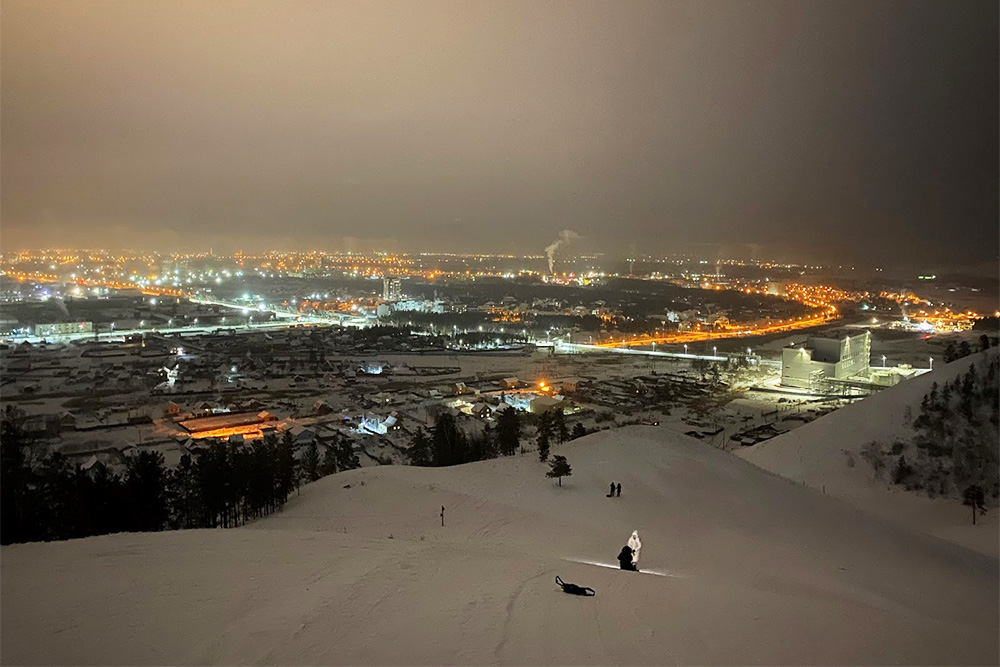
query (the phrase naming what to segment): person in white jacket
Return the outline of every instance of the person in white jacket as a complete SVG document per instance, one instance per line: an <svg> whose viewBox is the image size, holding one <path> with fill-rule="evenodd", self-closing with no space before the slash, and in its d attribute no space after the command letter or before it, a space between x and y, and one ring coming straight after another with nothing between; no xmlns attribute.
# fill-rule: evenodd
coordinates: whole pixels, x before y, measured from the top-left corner
<svg viewBox="0 0 1000 667"><path fill-rule="evenodd" d="M634 530L627 544L633 551L633 564L638 563L640 555L641 543L637 530Z"/></svg>

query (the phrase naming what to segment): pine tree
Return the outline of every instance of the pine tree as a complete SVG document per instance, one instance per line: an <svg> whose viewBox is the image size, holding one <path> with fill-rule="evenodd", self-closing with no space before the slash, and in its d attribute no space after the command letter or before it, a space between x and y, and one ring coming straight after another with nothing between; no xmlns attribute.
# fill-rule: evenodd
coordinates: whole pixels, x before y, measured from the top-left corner
<svg viewBox="0 0 1000 667"><path fill-rule="evenodd" d="M482 435L482 441L481 446L482 448L480 460L495 459L500 455L499 433L497 427L493 427L488 423L484 428Z"/></svg>
<svg viewBox="0 0 1000 667"><path fill-rule="evenodd" d="M195 468L190 454L185 453L182 457L170 480L173 487L171 495L173 504L171 513L178 528L190 528L198 525L197 520L200 515Z"/></svg>
<svg viewBox="0 0 1000 667"><path fill-rule="evenodd" d="M539 416L537 428L537 442L541 442L543 439L546 443L550 442L552 434L552 415L550 411L545 411Z"/></svg>
<svg viewBox="0 0 1000 667"><path fill-rule="evenodd" d="M904 455L900 455L896 465L892 472L892 480L894 484L905 484L913 474L913 468L907 462Z"/></svg>
<svg viewBox="0 0 1000 667"><path fill-rule="evenodd" d="M432 442L433 462L435 466L449 466L467 462L466 442L463 434L458 430L455 417L446 411L439 416L433 429Z"/></svg>
<svg viewBox="0 0 1000 667"><path fill-rule="evenodd" d="M572 432L571 438L576 439L582 437L587 434L586 428L583 426L582 422L576 422L573 427Z"/></svg>
<svg viewBox="0 0 1000 667"><path fill-rule="evenodd" d="M286 431L284 436L274 448L274 453L276 457L275 466L275 494L276 506L280 508L286 502L292 491L298 487L298 479L296 474L293 444L291 434Z"/></svg>
<svg viewBox="0 0 1000 667"><path fill-rule="evenodd" d="M973 525L976 525L976 515L977 509L986 514L985 501L985 495L983 489L977 485L971 485L963 490L963 504L972 508Z"/></svg>
<svg viewBox="0 0 1000 667"><path fill-rule="evenodd" d="M553 478L557 478L559 482L559 486L561 486L561 479L572 474L571 467L564 456L558 455L554 455L550 463L550 470L546 474L547 477Z"/></svg>
<svg viewBox="0 0 1000 667"><path fill-rule="evenodd" d="M0 515L0 543L6 544L44 539L41 533L41 514L44 504L38 491L38 473L33 469L31 452L32 442L23 429L25 411L7 404L0 422Z"/></svg>
<svg viewBox="0 0 1000 667"><path fill-rule="evenodd" d="M352 441L347 437L342 434L338 436L336 447L336 458L338 471L343 471L356 469L360 467L360 462L358 456L354 453Z"/></svg>
<svg viewBox="0 0 1000 667"><path fill-rule="evenodd" d="M335 444L326 445L322 462L320 466L320 471L321 475L326 476L336 473L337 471L336 449Z"/></svg>
<svg viewBox="0 0 1000 667"><path fill-rule="evenodd" d="M540 429L537 438L537 446L539 454L539 459L544 462L548 459L550 452L549 432L548 429Z"/></svg>
<svg viewBox="0 0 1000 667"><path fill-rule="evenodd" d="M163 455L158 452L145 451L126 459L125 485L129 498L129 506L132 510L131 531L155 531L162 530L167 517L165 489L166 476Z"/></svg>
<svg viewBox="0 0 1000 667"><path fill-rule="evenodd" d="M303 453L300 463L300 467L303 477L309 481L317 481L320 477L320 459L317 444L312 440Z"/></svg>
<svg viewBox="0 0 1000 667"><path fill-rule="evenodd" d="M45 539L54 540L65 539L69 537L71 528L68 523L69 506L73 499L69 496L66 481L69 468L68 463L63 455L55 451L44 459L39 470L38 479L42 503L41 522ZM142 528L133 528L133 530L142 530ZM135 505L129 504L134 509Z"/></svg>
<svg viewBox="0 0 1000 667"><path fill-rule="evenodd" d="M410 464L416 466L431 466L432 460L431 441L424 429L420 427L414 436L407 454Z"/></svg>
<svg viewBox="0 0 1000 667"><path fill-rule="evenodd" d="M569 432L565 420L565 416L561 407L552 410L552 430L559 443L562 443L569 440Z"/></svg>
<svg viewBox="0 0 1000 667"><path fill-rule="evenodd" d="M520 417L515 408L509 407L502 411L498 421L497 432L497 438L500 454L507 456L511 456L516 453L520 445L520 432L521 428Z"/></svg>
<svg viewBox="0 0 1000 667"><path fill-rule="evenodd" d="M94 535L106 534L125 531L124 498L122 479L117 475L109 472L105 466L99 463L95 467L93 474L93 485L91 489L92 495L90 503L94 513Z"/></svg>
<svg viewBox="0 0 1000 667"><path fill-rule="evenodd" d="M474 433L465 435L465 449L464 462L485 460L489 458L488 453L490 446L490 440L491 436L487 427L480 435Z"/></svg>

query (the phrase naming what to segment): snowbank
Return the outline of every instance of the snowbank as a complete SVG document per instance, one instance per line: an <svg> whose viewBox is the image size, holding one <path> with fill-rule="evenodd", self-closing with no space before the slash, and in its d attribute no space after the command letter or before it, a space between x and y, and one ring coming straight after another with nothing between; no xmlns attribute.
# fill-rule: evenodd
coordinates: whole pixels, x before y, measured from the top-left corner
<svg viewBox="0 0 1000 667"><path fill-rule="evenodd" d="M935 381L940 385L967 371L971 363L980 363L986 354L996 355L999 351L995 348L938 367L931 372L887 389L787 433L738 452L739 456L769 471L843 499L856 506L912 528L996 557L1000 548L997 512L989 512L977 526L972 526L970 509L954 499L930 499L875 480L871 467L860 455L861 448L873 439L888 444L910 431L910 420L919 414L921 400ZM854 459L854 467L848 465L849 457Z"/></svg>
<svg viewBox="0 0 1000 667"><path fill-rule="evenodd" d="M437 470L390 466L340 473L305 487L283 512L241 529L122 535L2 548L1 655L2 664L821 664L997 664L998 580L996 559L924 536L787 481L697 441L650 426L598 433L554 448L574 469L561 488L544 476L545 465L531 455ZM643 540L643 567L670 576L650 576L590 565L585 561L610 564L634 528ZM593 599L565 595L555 585L554 577L596 589ZM611 480L622 483L622 498L605 498Z"/></svg>

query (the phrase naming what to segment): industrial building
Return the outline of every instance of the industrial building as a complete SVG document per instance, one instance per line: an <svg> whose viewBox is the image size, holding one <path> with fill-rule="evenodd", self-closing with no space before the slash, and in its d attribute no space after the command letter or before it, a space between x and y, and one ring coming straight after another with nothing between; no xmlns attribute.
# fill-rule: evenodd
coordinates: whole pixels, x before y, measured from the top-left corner
<svg viewBox="0 0 1000 667"><path fill-rule="evenodd" d="M528 412L535 414L540 414L550 410L561 409L565 409L567 402L563 396L554 396L544 395L531 398L528 405Z"/></svg>
<svg viewBox="0 0 1000 667"><path fill-rule="evenodd" d="M57 323L34 324L30 327L32 335L39 337L55 336L93 332L93 322L61 322Z"/></svg>
<svg viewBox="0 0 1000 667"><path fill-rule="evenodd" d="M180 427L189 433L192 438L197 439L212 437L227 437L234 434L249 435L260 435L264 428L269 426L273 427L278 418L265 410L260 412L225 413L214 415L194 418L179 422Z"/></svg>
<svg viewBox="0 0 1000 667"><path fill-rule="evenodd" d="M387 301L395 301L401 299L401 282L399 278L385 277L383 280L383 299Z"/></svg>
<svg viewBox="0 0 1000 667"><path fill-rule="evenodd" d="M828 388L832 381L845 381L852 377L860 375L867 377L869 370L871 339L870 333L866 331L860 334L837 339L831 338L809 337L804 344L786 346L782 352L782 364L781 385L816 391Z"/></svg>

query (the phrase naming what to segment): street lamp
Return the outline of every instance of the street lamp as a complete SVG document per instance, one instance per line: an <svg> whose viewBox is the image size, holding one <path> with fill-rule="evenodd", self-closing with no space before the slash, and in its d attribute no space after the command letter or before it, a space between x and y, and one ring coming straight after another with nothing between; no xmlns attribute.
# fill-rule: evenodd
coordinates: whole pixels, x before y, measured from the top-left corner
<svg viewBox="0 0 1000 667"><path fill-rule="evenodd" d="M930 370L934 369L933 368L933 359L931 356L929 359L930 366Z"/></svg>
<svg viewBox="0 0 1000 667"><path fill-rule="evenodd" d="M684 353L687 354L688 350L688 345L686 344L683 345L684 351Z"/></svg>
<svg viewBox="0 0 1000 667"><path fill-rule="evenodd" d="M713 356L717 356L717 346L713 346Z"/></svg>
<svg viewBox="0 0 1000 667"><path fill-rule="evenodd" d="M886 355L882 354L883 367L886 367L886 359L887 359Z"/></svg>

